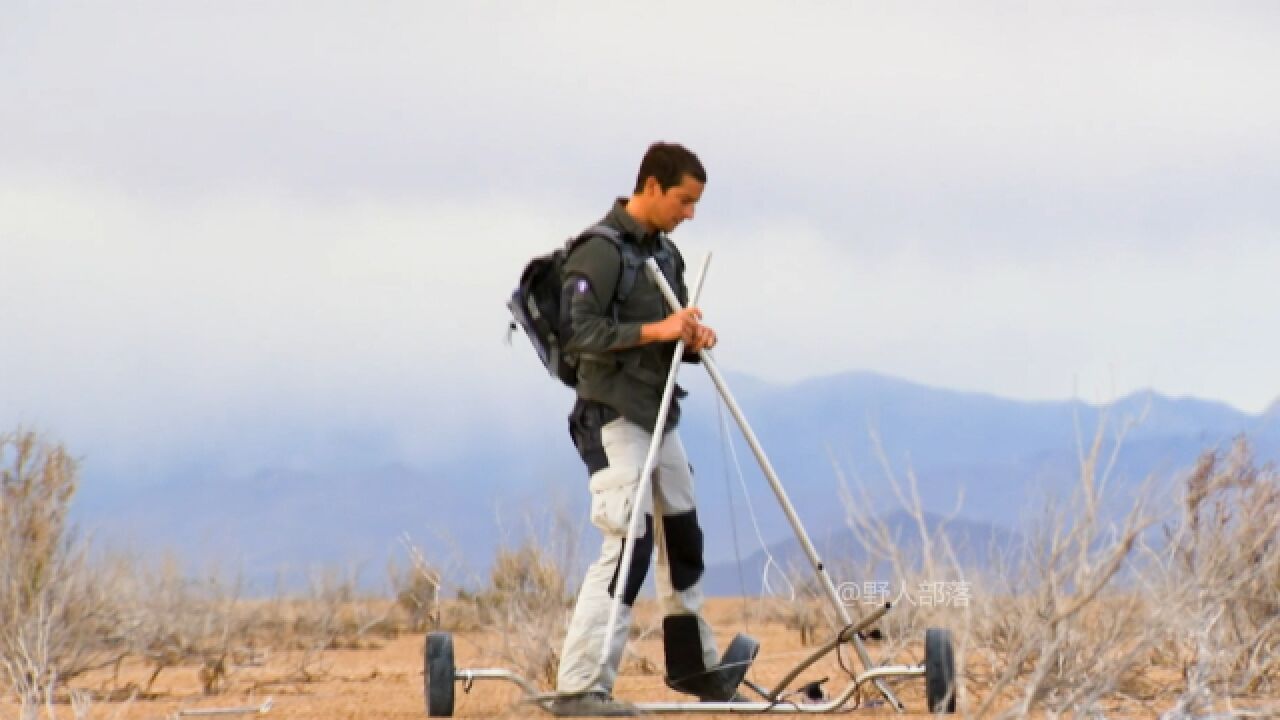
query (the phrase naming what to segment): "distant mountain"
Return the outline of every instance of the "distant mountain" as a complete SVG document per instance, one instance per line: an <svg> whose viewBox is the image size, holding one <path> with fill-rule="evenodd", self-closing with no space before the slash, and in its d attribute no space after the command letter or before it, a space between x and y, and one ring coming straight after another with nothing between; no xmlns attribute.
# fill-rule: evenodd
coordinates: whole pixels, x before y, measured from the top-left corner
<svg viewBox="0 0 1280 720"><path fill-rule="evenodd" d="M1273 426L1280 423L1280 397L1277 397L1267 408L1261 416L1264 422Z"/></svg>
<svg viewBox="0 0 1280 720"><path fill-rule="evenodd" d="M817 576L799 541L794 536L747 555L741 562L731 561L708 566L703 583L709 595L752 596L769 593L785 593L789 587L812 581ZM943 543L949 546L959 567L966 569L986 569L992 557L1016 549L1022 541L1021 536L1003 527L956 518L947 520L935 514L927 513L922 517L930 542L936 544L935 558L947 563ZM894 575L878 554L872 557L852 529L829 529L823 537L810 537L819 558L837 586L843 583L892 582ZM920 530L913 516L899 509L876 519L894 540L893 546L903 559L918 564L922 542Z"/></svg>
<svg viewBox="0 0 1280 720"><path fill-rule="evenodd" d="M252 474L205 477L195 481L181 479L107 497L96 487L79 515L108 546L149 552L170 551L189 561L196 572L215 566L224 571L242 571L259 590L268 590L280 579L292 586L304 586L309 570L339 566L358 573L364 587L379 587L386 578L386 563L393 557L406 558L405 539L425 549L433 562L449 569L457 582L469 582L471 574L485 568L506 531L517 541L524 528L524 508L544 508L552 502L547 495L538 496L536 485L519 488L508 480L535 471L536 465L517 453L424 469L393 463L362 470L289 469L265 468Z"/></svg>
<svg viewBox="0 0 1280 720"><path fill-rule="evenodd" d="M406 532L440 563L480 572L504 538L516 542L529 525L545 524L548 511L559 504L574 518L586 516L586 475L564 432L567 406L548 410L545 423L503 422L467 435L454 431L432 461L410 463L390 455L392 444L361 428L343 431L359 441L325 443L324 459L307 463L307 453L281 449L281 463L246 469L234 464L235 448L202 448L186 466L141 483L94 476L83 483L76 511L80 521L105 542L146 550L170 548L200 568L214 562L242 570L259 583L268 583L281 568L364 563L366 583L381 580L386 559L399 549L399 537ZM1077 401L1027 402L929 387L861 371L783 386L734 375L728 380L781 478L785 491L814 539L841 537L848 501L838 479L844 477L856 499L883 513L897 506L872 438L874 432L899 483L913 471L924 510L939 516L958 515L951 525L991 539L1016 530L1027 515L1078 485L1077 427L1086 449L1104 420L1103 458L1110 458L1117 430L1142 417L1128 432L1112 472L1110 511L1123 513L1149 475L1163 484L1142 497L1159 500L1170 493L1168 481L1206 449L1226 447L1236 435L1249 434L1261 460L1280 458L1280 423L1275 412L1253 417L1216 402L1139 392L1103 408ZM732 528L736 521L741 548L760 549L746 511L748 498L766 545L791 537L791 531L746 445L730 422L732 446L721 440L716 395L705 374L689 370L681 382L691 391L680 426L698 481L699 513L706 534L708 563L714 566L733 559ZM580 556L593 556L599 536L584 526ZM269 434L262 432L255 456L271 456ZM730 458L731 446L744 473L741 484Z"/></svg>
<svg viewBox="0 0 1280 720"><path fill-rule="evenodd" d="M1076 401L1026 402L932 388L869 373L851 373L785 386L759 386L739 393L739 399L803 519L823 527L841 525L845 512L836 492L838 474L865 491L874 507L896 506L872 432L879 436L883 456L902 486L909 471L913 470L925 510L948 515L961 503L963 518L1011 527L1029 512L1074 489L1080 480L1076 430L1086 451L1100 425L1104 429L1103 466L1116 446L1116 432L1134 422L1124 439L1111 474L1116 508L1122 508L1148 475L1166 481L1208 448L1226 447L1236 435L1250 434L1261 458L1280 456L1280 427L1216 402L1139 393L1102 408ZM717 448L716 413L710 392L699 392L689 416L709 420L689 422L685 435L690 448ZM723 470L716 451L704 454L702 483ZM742 444L739 453L750 475L755 469ZM755 505L770 506L766 490Z"/></svg>

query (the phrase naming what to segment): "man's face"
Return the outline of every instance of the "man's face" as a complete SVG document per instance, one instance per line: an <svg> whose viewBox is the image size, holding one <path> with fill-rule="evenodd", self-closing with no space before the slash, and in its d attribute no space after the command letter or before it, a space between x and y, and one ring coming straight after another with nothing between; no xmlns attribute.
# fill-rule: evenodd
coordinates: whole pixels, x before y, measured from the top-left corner
<svg viewBox="0 0 1280 720"><path fill-rule="evenodd" d="M663 192L655 179L649 178L650 190L653 194L653 200L651 205L650 224L657 230L670 233L682 222L694 218L695 208L703 192L704 184L686 174L682 178L681 183Z"/></svg>

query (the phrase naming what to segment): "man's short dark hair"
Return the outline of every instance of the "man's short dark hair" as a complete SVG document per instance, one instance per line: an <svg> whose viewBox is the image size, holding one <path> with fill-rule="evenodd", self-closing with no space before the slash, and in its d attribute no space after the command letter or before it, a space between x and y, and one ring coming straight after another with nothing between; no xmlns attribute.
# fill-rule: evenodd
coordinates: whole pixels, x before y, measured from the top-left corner
<svg viewBox="0 0 1280 720"><path fill-rule="evenodd" d="M648 177L654 177L664 192L681 183L684 176L688 175L700 183L706 183L706 171L696 155L681 145L673 143L657 142L649 147L642 160L638 174L634 192L640 194Z"/></svg>

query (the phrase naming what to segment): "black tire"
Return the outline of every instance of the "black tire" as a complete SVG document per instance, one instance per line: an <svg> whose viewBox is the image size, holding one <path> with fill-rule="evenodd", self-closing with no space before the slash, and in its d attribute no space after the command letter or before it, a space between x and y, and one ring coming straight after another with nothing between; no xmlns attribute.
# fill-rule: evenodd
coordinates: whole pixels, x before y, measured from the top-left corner
<svg viewBox="0 0 1280 720"><path fill-rule="evenodd" d="M456 674L452 638L449 633L439 632L427 633L424 654L424 693L427 715L431 717L449 717L453 715L455 697L454 693Z"/></svg>
<svg viewBox="0 0 1280 720"><path fill-rule="evenodd" d="M928 708L930 713L956 713L956 699L957 693L953 647L949 630L942 628L928 628L925 635L925 672L926 694Z"/></svg>

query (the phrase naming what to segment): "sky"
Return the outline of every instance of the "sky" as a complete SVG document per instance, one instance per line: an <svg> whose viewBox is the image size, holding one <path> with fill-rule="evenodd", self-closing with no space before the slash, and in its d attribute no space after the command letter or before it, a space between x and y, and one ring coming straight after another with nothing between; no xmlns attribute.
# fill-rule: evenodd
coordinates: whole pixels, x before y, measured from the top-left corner
<svg viewBox="0 0 1280 720"><path fill-rule="evenodd" d="M1216 399L1256 414L1280 396L1276 285L1280 248L1280 7L1273 3L495 2L7 2L0 9L0 428L38 427L104 461L138 470L177 447L251 444L263 426L284 433L322 418L334 427L379 427L395 434L394 452L431 454L472 432L546 418L562 423L565 400L520 336L507 346L505 302L524 262L592 223L632 187L641 153L652 140L681 141L700 155L710 178L696 218L673 235L692 267L712 254L703 304L722 368L782 383L855 369L1012 398L1110 400L1139 389Z"/></svg>

